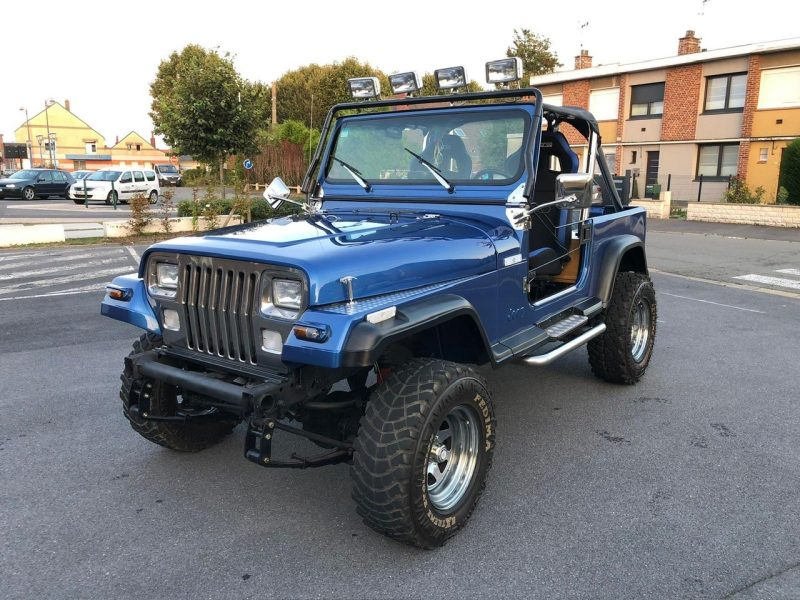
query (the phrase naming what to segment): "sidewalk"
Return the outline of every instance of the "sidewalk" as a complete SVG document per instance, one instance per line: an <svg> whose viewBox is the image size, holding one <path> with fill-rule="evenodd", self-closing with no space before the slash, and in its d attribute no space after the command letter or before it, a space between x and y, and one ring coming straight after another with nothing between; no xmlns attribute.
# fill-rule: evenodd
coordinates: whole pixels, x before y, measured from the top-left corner
<svg viewBox="0 0 800 600"><path fill-rule="evenodd" d="M700 221L688 221L680 219L648 219L647 226L649 232L689 234L717 236L735 238L786 241L800 242L800 229L794 228L774 227L755 225L746 225L719 223Z"/></svg>

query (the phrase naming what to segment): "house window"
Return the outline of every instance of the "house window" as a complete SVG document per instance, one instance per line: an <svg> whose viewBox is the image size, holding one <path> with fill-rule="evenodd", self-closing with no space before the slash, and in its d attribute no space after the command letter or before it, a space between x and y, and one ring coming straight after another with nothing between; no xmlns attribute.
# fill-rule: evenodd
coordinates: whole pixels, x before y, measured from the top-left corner
<svg viewBox="0 0 800 600"><path fill-rule="evenodd" d="M550 94L548 95L543 95L543 103L555 106L563 106L563 94Z"/></svg>
<svg viewBox="0 0 800 600"><path fill-rule="evenodd" d="M699 146L697 171L697 176L701 175L706 178L726 178L737 174L739 144L725 144L723 145L705 145Z"/></svg>
<svg viewBox="0 0 800 600"><path fill-rule="evenodd" d="M618 116L619 88L593 90L590 92L589 105L589 110L598 121L609 120L616 120Z"/></svg>
<svg viewBox="0 0 800 600"><path fill-rule="evenodd" d="M768 148L760 148L759 153L759 163L766 163L768 159L768 152L769 152Z"/></svg>
<svg viewBox="0 0 800 600"><path fill-rule="evenodd" d="M630 164L635 164L637 161L637 151L635 150L634 149L631 153L631 159Z"/></svg>
<svg viewBox="0 0 800 600"><path fill-rule="evenodd" d="M136 151L141 151L141 144L136 144Z"/></svg>
<svg viewBox="0 0 800 600"><path fill-rule="evenodd" d="M95 154L97 150L97 148L96 141L90 141L85 143L85 148L86 154Z"/></svg>
<svg viewBox="0 0 800 600"><path fill-rule="evenodd" d="M132 145L131 143L127 143L126 145L126 149L129 151L132 150Z"/></svg>
<svg viewBox="0 0 800 600"><path fill-rule="evenodd" d="M742 111L744 106L747 80L747 73L739 73L719 76L709 77L706 82L705 111Z"/></svg>
<svg viewBox="0 0 800 600"><path fill-rule="evenodd" d="M800 66L786 68L762 70L758 105L758 109L777 108L783 108L800 106Z"/></svg>
<svg viewBox="0 0 800 600"><path fill-rule="evenodd" d="M657 117L663 114L664 82L649 84L632 86L631 91L631 118L640 118Z"/></svg>
<svg viewBox="0 0 800 600"><path fill-rule="evenodd" d="M73 169L76 170L86 170L86 161L84 160L73 160Z"/></svg>

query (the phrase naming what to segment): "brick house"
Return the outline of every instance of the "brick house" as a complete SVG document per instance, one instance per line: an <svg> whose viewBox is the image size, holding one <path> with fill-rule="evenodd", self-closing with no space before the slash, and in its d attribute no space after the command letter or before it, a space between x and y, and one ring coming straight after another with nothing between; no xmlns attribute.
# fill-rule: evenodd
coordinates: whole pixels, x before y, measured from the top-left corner
<svg viewBox="0 0 800 600"><path fill-rule="evenodd" d="M669 184L676 200L697 200L702 178L702 201L719 201L727 186L729 177L739 175L752 187L764 186L766 202L774 202L778 188L778 176L783 148L792 140L800 136L800 38L760 43L706 51L692 30L679 40L677 56L626 64L593 65L593 58L585 48L575 59L575 69L530 78L532 84L541 90L547 103L588 108L598 119L607 160L612 170L621 174L630 169L637 177L639 196L652 195ZM569 140L579 146L578 137Z"/></svg>

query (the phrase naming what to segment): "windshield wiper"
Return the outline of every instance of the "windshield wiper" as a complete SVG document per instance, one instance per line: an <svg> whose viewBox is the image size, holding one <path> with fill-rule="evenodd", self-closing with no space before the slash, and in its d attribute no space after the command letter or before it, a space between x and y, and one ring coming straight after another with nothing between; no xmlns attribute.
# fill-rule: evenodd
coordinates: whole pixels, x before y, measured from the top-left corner
<svg viewBox="0 0 800 600"><path fill-rule="evenodd" d="M404 148L405 150L418 160L421 164L427 168L436 179L449 193L452 193L456 190L452 183L445 178L439 168L434 165L418 154L405 147Z"/></svg>
<svg viewBox="0 0 800 600"><path fill-rule="evenodd" d="M333 160L339 163L353 178L366 192L371 192L372 186L364 179L362 175L356 168L342 160L334 156Z"/></svg>

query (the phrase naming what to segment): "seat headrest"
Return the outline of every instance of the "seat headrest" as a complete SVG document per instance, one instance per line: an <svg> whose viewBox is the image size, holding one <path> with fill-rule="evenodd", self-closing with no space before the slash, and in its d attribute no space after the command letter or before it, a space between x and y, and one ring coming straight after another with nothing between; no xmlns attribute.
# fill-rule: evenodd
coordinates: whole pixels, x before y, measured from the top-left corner
<svg viewBox="0 0 800 600"><path fill-rule="evenodd" d="M450 134L443 137L441 143L441 149L443 165L444 169L464 177L470 177L472 166L472 161L461 138L456 135ZM452 160L455 164L453 168Z"/></svg>
<svg viewBox="0 0 800 600"><path fill-rule="evenodd" d="M545 169L549 169L549 160L552 155L558 158L561 168L561 172L568 173L574 173L578 172L579 164L577 154L571 149L567 140L563 134L557 131L544 131L542 134L539 164L540 170L543 163Z"/></svg>

